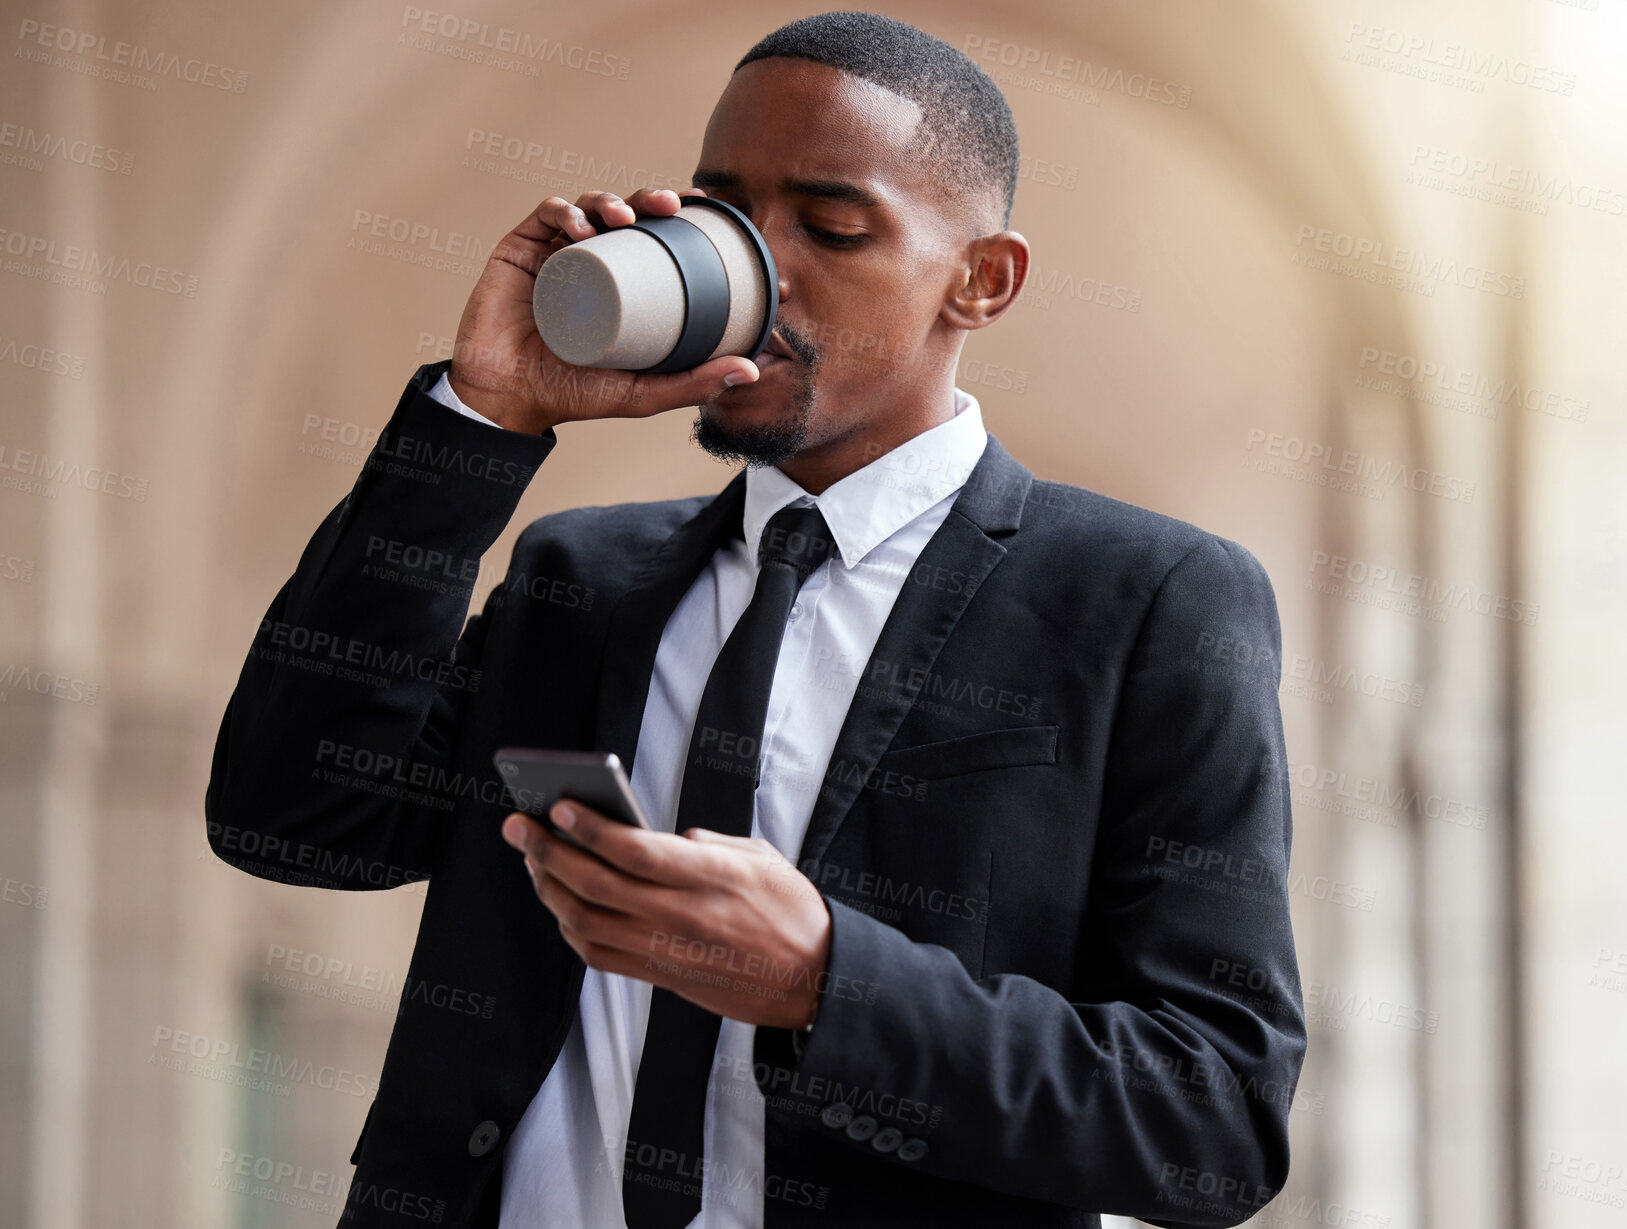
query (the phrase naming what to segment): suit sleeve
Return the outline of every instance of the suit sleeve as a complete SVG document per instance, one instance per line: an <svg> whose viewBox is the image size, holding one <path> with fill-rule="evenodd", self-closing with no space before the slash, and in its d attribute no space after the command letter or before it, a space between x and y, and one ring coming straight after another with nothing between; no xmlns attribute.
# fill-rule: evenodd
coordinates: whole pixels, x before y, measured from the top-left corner
<svg viewBox="0 0 1627 1229"><path fill-rule="evenodd" d="M1281 1189L1288 1167L1288 1114L1307 1042L1286 887L1291 828L1280 702L1280 626L1270 581L1254 557L1238 545L1210 537L1173 565L1152 599L1128 661L1108 753L1103 802L1075 983L1068 995L1023 975L1000 974L974 980L956 956L827 897L833 925L828 977L813 1030L789 1056L802 1086L871 1089L933 1108L933 1129L907 1128L919 1141L884 1155L891 1163L1013 1194L1169 1226L1232 1226L1254 1214ZM830 1136L876 1157L876 1149L837 1130L848 1116L825 1114Z"/></svg>
<svg viewBox="0 0 1627 1229"><path fill-rule="evenodd" d="M494 427L498 425L463 403L451 386L448 375L444 371L436 383L430 387L428 396L442 404L471 419Z"/></svg>
<svg viewBox="0 0 1627 1229"><path fill-rule="evenodd" d="M321 523L259 625L220 725L204 805L209 845L222 860L262 878L349 890L383 889L430 877L442 826L458 794L487 783L458 782L448 771L461 719L482 685L481 654L491 609L464 623L481 558L508 523L533 474L556 442L552 429L537 436L510 431L450 412L427 394L448 364L422 366L409 383L349 494Z"/></svg>

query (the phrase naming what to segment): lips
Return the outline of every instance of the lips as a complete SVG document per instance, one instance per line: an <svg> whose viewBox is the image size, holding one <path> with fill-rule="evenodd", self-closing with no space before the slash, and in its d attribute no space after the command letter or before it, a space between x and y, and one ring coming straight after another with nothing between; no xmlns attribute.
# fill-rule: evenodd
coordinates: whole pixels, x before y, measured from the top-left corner
<svg viewBox="0 0 1627 1229"><path fill-rule="evenodd" d="M777 333L771 333L767 343L762 351L754 357L754 361L761 365L763 359L767 358L771 359L776 358L788 361L797 361L796 356Z"/></svg>

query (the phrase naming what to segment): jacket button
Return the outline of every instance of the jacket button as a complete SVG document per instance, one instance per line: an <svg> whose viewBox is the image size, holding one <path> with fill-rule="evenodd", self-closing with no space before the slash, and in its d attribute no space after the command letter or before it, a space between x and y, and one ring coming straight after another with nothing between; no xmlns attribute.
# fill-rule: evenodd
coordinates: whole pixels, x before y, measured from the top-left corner
<svg viewBox="0 0 1627 1229"><path fill-rule="evenodd" d="M898 1159L908 1162L918 1160L928 1152L928 1145L923 1139L912 1137L902 1143L897 1152Z"/></svg>
<svg viewBox="0 0 1627 1229"><path fill-rule="evenodd" d="M904 1138L902 1134L897 1128L887 1127L878 1131L872 1136L870 1141L873 1148L880 1152L886 1153L898 1149Z"/></svg>
<svg viewBox="0 0 1627 1229"><path fill-rule="evenodd" d="M821 1121L830 1128L843 1128L853 1117L852 1105L844 1102L833 1102L825 1107L821 1113Z"/></svg>
<svg viewBox="0 0 1627 1229"><path fill-rule="evenodd" d="M847 1125L846 1133L850 1138L862 1142L875 1134L878 1126L877 1120L868 1115L861 1115L853 1118Z"/></svg>
<svg viewBox="0 0 1627 1229"><path fill-rule="evenodd" d="M473 1131L468 1142L469 1155L480 1158L490 1152L497 1143L502 1132L495 1122L487 1120L480 1123Z"/></svg>

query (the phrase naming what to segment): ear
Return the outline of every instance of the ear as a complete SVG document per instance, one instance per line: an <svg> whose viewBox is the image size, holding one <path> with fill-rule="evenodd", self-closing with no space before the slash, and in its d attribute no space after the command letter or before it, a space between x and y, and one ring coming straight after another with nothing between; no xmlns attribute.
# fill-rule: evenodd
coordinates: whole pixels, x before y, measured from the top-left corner
<svg viewBox="0 0 1627 1229"><path fill-rule="evenodd" d="M947 323L962 330L983 328L997 320L1017 298L1026 279L1029 265L1029 246L1025 237L1013 230L1003 230L974 239L968 246L963 282L946 300L942 314Z"/></svg>

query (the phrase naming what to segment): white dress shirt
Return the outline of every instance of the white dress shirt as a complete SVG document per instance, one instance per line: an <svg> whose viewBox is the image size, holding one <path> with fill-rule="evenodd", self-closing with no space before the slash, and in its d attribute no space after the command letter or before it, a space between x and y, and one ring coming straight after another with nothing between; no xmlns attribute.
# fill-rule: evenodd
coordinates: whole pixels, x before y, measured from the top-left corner
<svg viewBox="0 0 1627 1229"><path fill-rule="evenodd" d="M635 796L656 829L673 832L685 759L701 696L715 658L754 593L759 538L772 515L787 505L817 504L837 543L837 554L809 574L790 613L773 680L764 731L762 775L755 797L752 836L765 838L795 863L836 740L864 668L905 579L983 452L987 437L976 398L956 387L955 415L812 496L776 467L748 469L741 540L719 549L671 614L658 647L630 780ZM540 1229L544 1226L623 1229L622 1160L653 988L644 980L586 969L575 1019L561 1052L508 1143L501 1196L500 1229ZM762 1229L765 1202L790 1175L763 1174L765 1105L752 1073L754 1026L724 1018L707 1093L704 1145L707 1168L695 1229ZM444 374L430 396L482 422L491 422L461 403Z"/></svg>

